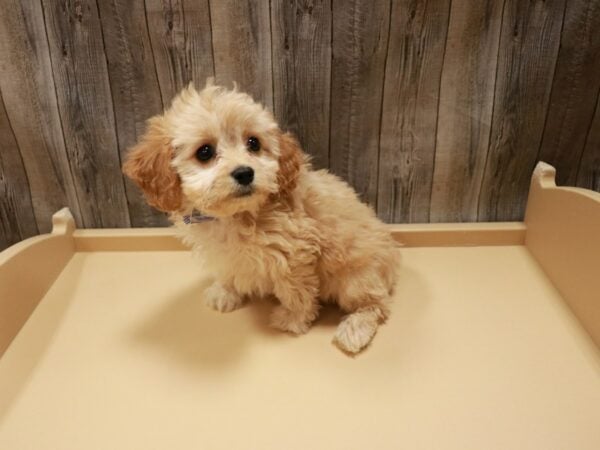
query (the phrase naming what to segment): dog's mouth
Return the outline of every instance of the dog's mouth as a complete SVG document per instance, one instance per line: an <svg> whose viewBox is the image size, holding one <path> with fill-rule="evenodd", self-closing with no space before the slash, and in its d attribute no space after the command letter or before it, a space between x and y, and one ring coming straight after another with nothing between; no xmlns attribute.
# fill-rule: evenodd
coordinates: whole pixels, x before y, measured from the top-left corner
<svg viewBox="0 0 600 450"><path fill-rule="evenodd" d="M254 192L254 188L251 186L241 186L233 193L233 197L238 198L246 197L251 196Z"/></svg>

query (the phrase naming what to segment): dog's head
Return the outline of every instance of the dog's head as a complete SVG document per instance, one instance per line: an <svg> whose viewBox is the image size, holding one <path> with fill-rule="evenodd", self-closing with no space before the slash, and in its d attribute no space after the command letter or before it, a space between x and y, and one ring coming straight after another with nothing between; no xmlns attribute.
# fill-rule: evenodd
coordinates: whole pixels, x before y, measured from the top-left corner
<svg viewBox="0 0 600 450"><path fill-rule="evenodd" d="M200 93L191 86L183 90L165 113L149 120L147 130L140 140L130 151L123 168L124 172L142 189L149 204L165 212L173 212L194 209L215 217L228 217L240 212L257 212L269 199L287 197L295 187L299 173L304 162L304 156L295 139L288 133L283 133L270 113L246 94L208 84Z"/></svg>

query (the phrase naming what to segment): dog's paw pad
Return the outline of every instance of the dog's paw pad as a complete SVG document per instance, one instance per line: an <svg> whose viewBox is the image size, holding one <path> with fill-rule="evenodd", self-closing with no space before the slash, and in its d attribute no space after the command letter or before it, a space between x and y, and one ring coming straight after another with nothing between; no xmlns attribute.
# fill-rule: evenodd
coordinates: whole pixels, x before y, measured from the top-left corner
<svg viewBox="0 0 600 450"><path fill-rule="evenodd" d="M271 315L270 320L270 324L277 329L295 334L303 334L307 332L310 326L309 322L308 322L301 317L286 308L282 306L277 306Z"/></svg>
<svg viewBox="0 0 600 450"><path fill-rule="evenodd" d="M215 283L204 292L204 301L205 305L219 312L230 312L242 306L243 302L241 298L234 293L228 291L219 284Z"/></svg>
<svg viewBox="0 0 600 450"><path fill-rule="evenodd" d="M357 353L369 344L375 335L377 328L377 323L369 320L365 320L359 316L350 315L339 324L333 339L333 343L343 350L349 353Z"/></svg>

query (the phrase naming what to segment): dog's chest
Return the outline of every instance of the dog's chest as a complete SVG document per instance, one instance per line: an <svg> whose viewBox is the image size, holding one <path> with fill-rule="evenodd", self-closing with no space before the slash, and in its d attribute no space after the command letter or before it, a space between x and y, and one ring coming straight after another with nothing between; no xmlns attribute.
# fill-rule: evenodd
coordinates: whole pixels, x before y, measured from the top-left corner
<svg viewBox="0 0 600 450"><path fill-rule="evenodd" d="M261 235L243 236L234 236L230 235L220 239L213 239L201 246L204 259L212 268L217 278L233 284L237 291L243 293L265 295L272 293L275 279L283 277L287 271L289 254L281 243L281 238L277 239L272 236Z"/></svg>
<svg viewBox="0 0 600 450"><path fill-rule="evenodd" d="M224 282L233 283L237 291L242 293L266 295L272 293L275 283L293 276L294 268L315 264L319 253L319 237L313 222L308 219L302 220L291 220L286 216L267 216L253 228L245 228L228 223L215 221L192 228L193 233L187 233L188 242L192 243L216 277Z"/></svg>

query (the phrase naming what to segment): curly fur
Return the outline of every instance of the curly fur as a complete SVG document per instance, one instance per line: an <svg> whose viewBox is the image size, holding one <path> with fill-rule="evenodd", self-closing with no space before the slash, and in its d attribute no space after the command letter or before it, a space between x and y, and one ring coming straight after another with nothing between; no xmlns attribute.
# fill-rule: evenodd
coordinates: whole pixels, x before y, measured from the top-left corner
<svg viewBox="0 0 600 450"><path fill-rule="evenodd" d="M124 173L132 179L142 190L148 203L158 209L164 211L173 211L179 209L182 203L182 195L180 179L178 175L171 167L171 161L174 155L173 150L169 143L169 139L164 130L162 121L158 118L153 118L149 122L147 131L140 142L130 150L128 158L123 167Z"/></svg>
<svg viewBox="0 0 600 450"><path fill-rule="evenodd" d="M359 201L355 192L343 181L326 171L314 171L293 135L280 130L271 114L245 94L209 84L200 93L190 86L181 93L163 115L151 119L147 133L129 155L124 170L143 190L150 204L169 213L179 235L199 256L207 261L206 267L213 271L216 282L204 293L204 301L213 308L225 313L241 306L246 298L256 296L275 296L280 303L272 313L271 324L277 328L296 334L305 333L318 315L320 301L336 302L348 315L338 327L333 341L343 350L355 354L370 342L378 327L389 315L388 303L396 278L398 254L392 237L370 208ZM250 195L243 194L230 172L241 165L253 167L255 175ZM183 224L183 216L194 209L213 216L218 220L192 225ZM194 158L196 149L208 142L217 149L217 156L208 162L202 163ZM257 153L248 151L245 144L250 135L259 138L263 148Z"/></svg>
<svg viewBox="0 0 600 450"><path fill-rule="evenodd" d="M277 181L279 188L278 192L281 198L287 199L296 187L301 167L305 161L299 143L289 132L281 135L279 142L280 147L279 166L279 170L277 174Z"/></svg>

